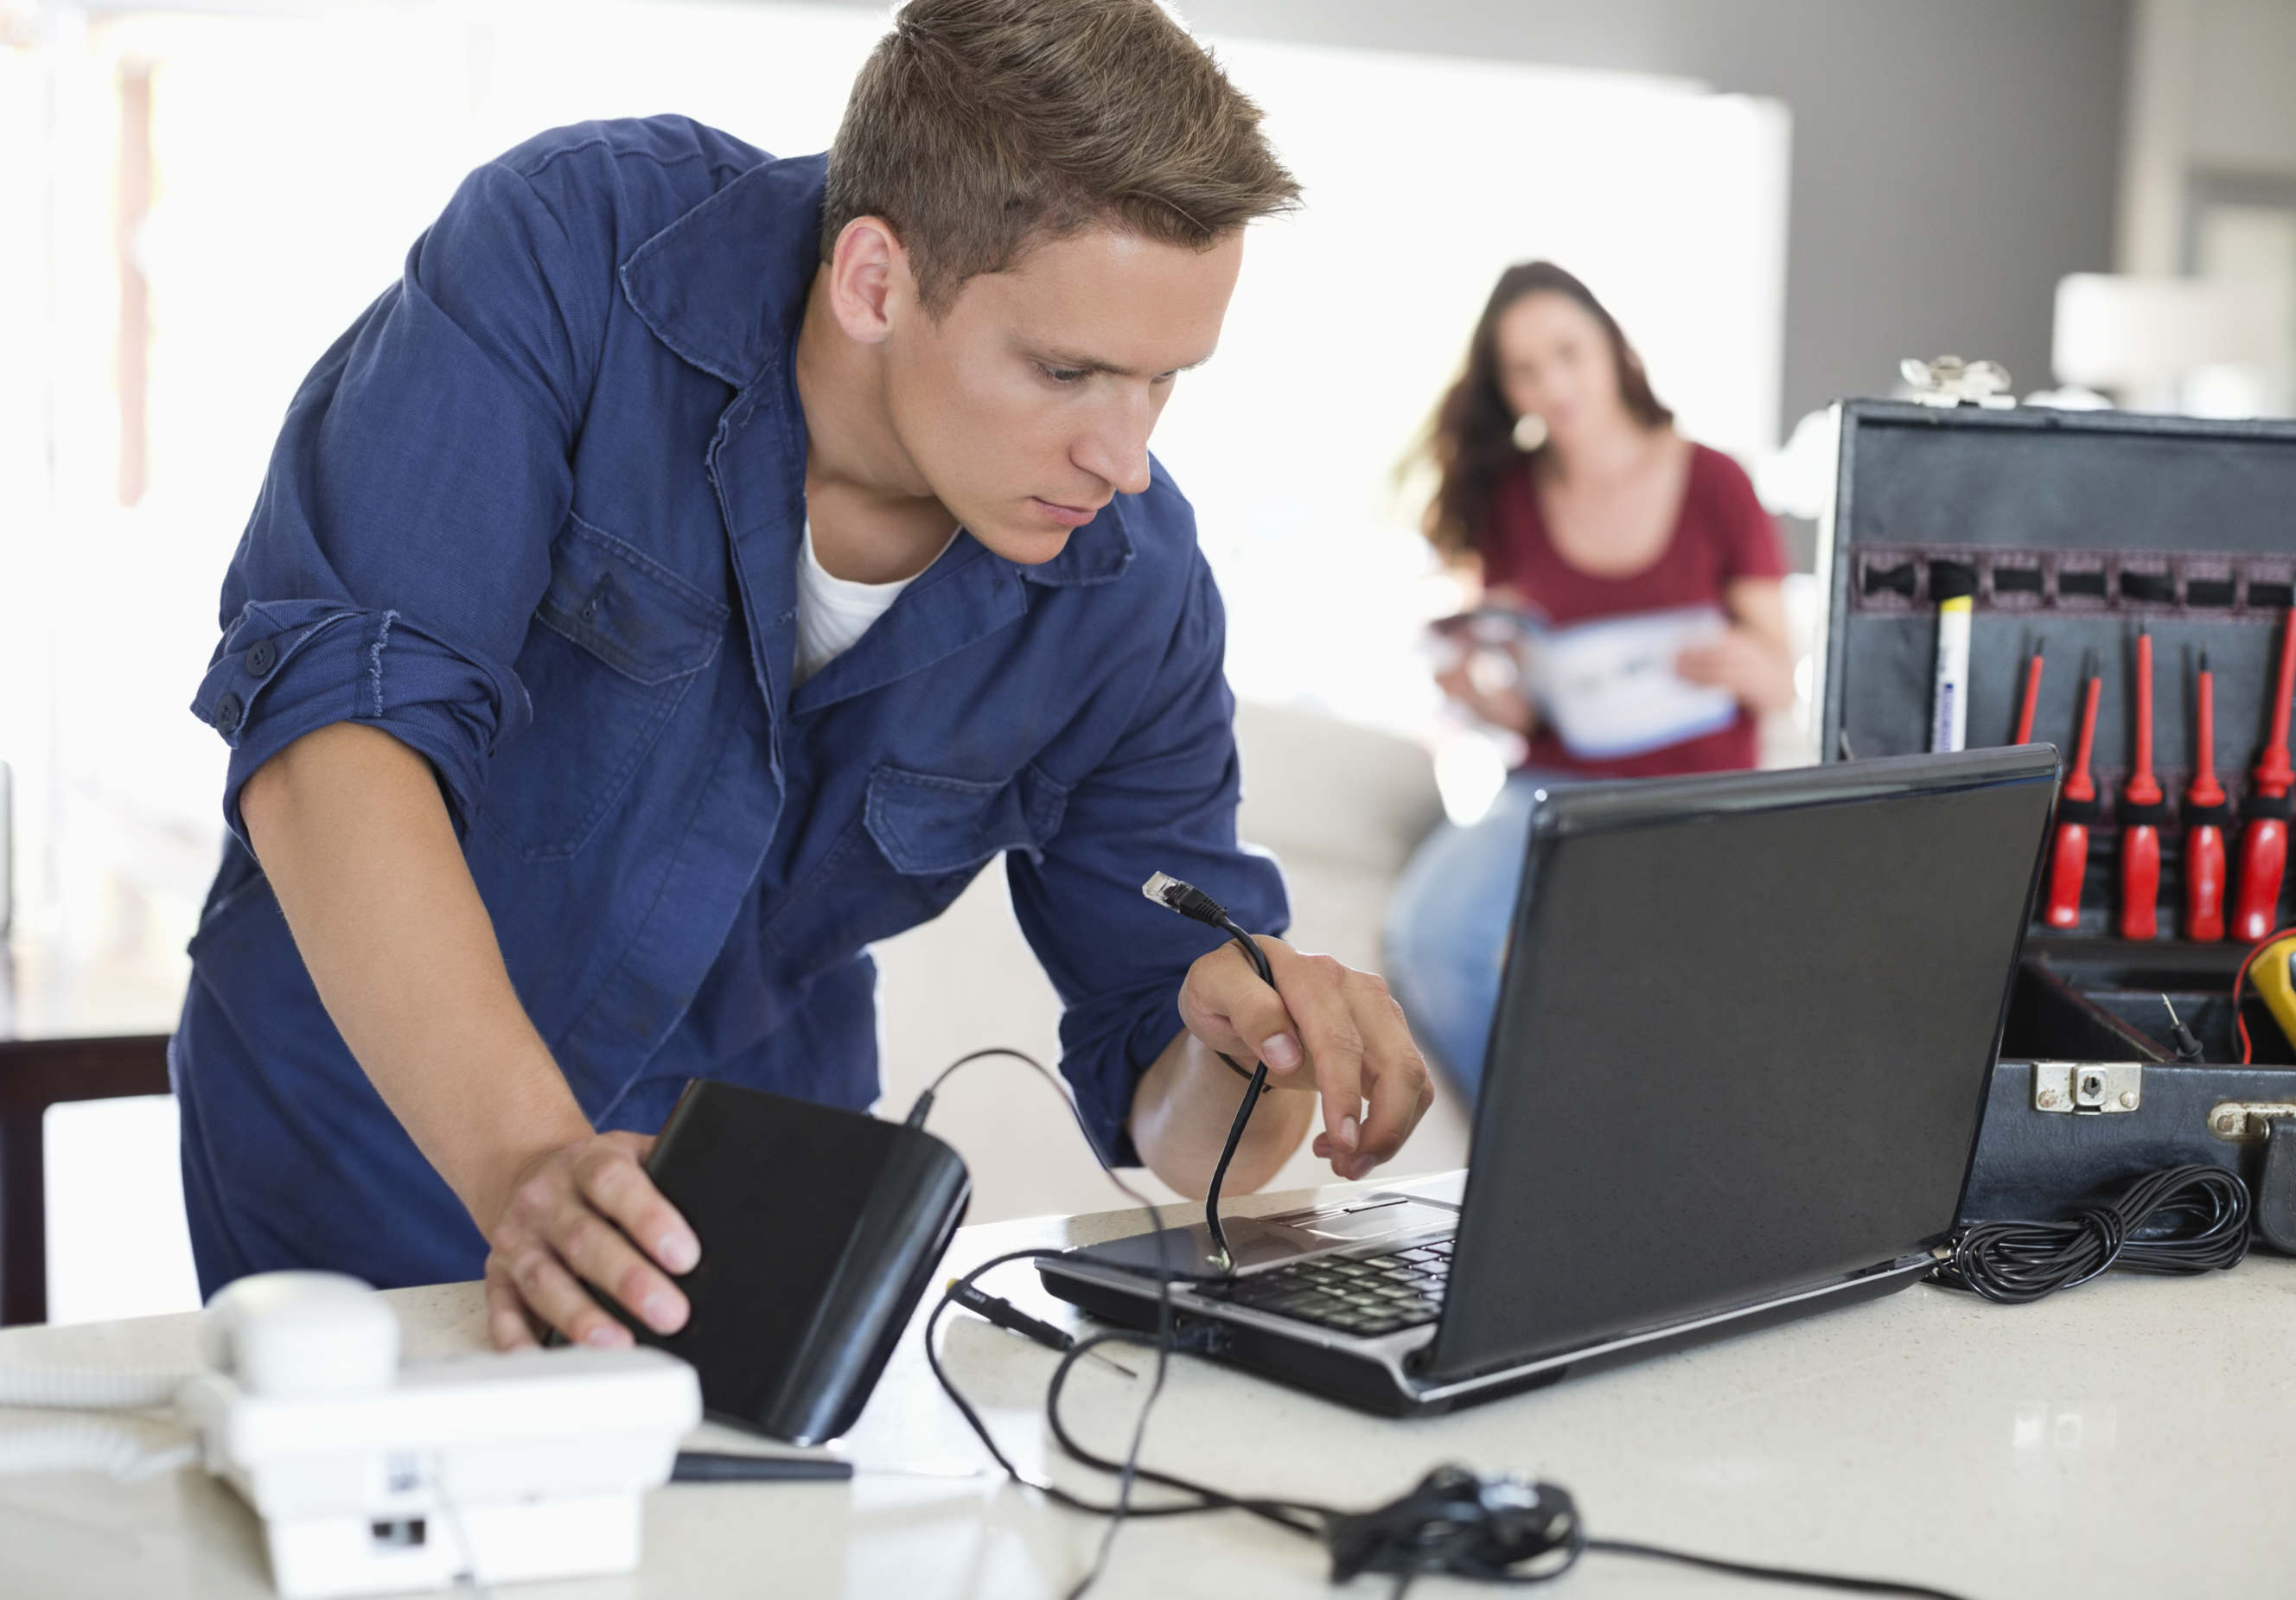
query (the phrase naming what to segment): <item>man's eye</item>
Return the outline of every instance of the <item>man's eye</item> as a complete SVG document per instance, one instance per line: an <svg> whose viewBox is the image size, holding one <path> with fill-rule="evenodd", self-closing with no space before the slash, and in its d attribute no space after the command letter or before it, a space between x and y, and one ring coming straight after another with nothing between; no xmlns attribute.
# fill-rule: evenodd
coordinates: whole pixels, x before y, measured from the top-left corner
<svg viewBox="0 0 2296 1600"><path fill-rule="evenodd" d="M1053 367L1038 363L1038 369L1046 378L1056 384L1071 385L1081 382L1089 374L1082 369L1066 369Z"/></svg>

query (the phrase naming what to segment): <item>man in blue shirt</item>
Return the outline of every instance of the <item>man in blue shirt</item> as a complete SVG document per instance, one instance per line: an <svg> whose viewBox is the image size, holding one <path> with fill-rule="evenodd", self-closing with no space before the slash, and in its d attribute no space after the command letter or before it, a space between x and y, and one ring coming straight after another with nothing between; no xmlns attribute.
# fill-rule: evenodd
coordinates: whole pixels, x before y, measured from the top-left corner
<svg viewBox="0 0 2296 1600"><path fill-rule="evenodd" d="M485 1276L492 1339L512 1347L545 1324L598 1345L627 1341L596 1292L670 1332L699 1244L639 1163L685 1080L709 1075L858 1109L877 1095L871 944L936 915L1000 852L1022 927L1064 1000L1062 1069L1103 1155L1202 1192L1239 1095L1216 1051L1267 1061L1275 1082L1231 1169L1235 1187L1265 1182L1322 1112L1315 1149L1350 1177L1395 1153L1430 1100L1426 1070L1380 980L1267 939L1274 992L1232 947L1141 898L1152 871L1188 878L1271 935L1287 917L1276 868L1235 841L1237 779L1219 603L1185 502L1145 447L1177 373L1212 354L1250 222L1295 198L1249 103L1152 0L912 0L863 71L829 155L780 161L681 118L583 126L545 135L477 170L297 394L222 597L225 634L194 704L230 744L227 856L193 941L194 977L174 1049L187 1202L203 1286L273 1267L334 1267L388 1285Z"/></svg>

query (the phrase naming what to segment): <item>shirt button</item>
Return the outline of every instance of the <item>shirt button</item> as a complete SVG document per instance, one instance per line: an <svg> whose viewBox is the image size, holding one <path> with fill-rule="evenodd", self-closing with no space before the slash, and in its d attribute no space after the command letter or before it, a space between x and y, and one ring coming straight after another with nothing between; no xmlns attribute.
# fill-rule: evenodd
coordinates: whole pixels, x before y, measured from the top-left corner
<svg viewBox="0 0 2296 1600"><path fill-rule="evenodd" d="M248 650L244 658L247 669L253 676L258 677L265 677L277 661L275 647L270 639L258 641Z"/></svg>
<svg viewBox="0 0 2296 1600"><path fill-rule="evenodd" d="M227 693L221 699L217 708L215 725L221 733L228 734L237 730L242 718L243 707L241 699L236 694Z"/></svg>

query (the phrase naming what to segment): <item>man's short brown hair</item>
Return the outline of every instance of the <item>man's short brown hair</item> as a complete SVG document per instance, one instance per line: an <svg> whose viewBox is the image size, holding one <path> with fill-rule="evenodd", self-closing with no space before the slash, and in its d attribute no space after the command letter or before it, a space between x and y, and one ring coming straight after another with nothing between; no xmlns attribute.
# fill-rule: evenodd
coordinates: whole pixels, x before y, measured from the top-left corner
<svg viewBox="0 0 2296 1600"><path fill-rule="evenodd" d="M1156 0L909 0L857 76L829 160L821 243L825 262L845 225L862 215L883 217L902 240L926 310L944 312L965 279L1009 267L1030 244L1108 222L1151 240L1203 249L1256 217L1291 209L1300 191L1259 131L1261 113Z"/></svg>

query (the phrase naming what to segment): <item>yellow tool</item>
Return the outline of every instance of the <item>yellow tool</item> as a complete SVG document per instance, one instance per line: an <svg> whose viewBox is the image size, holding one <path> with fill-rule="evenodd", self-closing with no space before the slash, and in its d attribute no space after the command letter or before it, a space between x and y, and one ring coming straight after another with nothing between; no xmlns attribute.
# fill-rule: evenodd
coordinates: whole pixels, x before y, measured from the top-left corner
<svg viewBox="0 0 2296 1600"><path fill-rule="evenodd" d="M2243 972L2248 984L2264 1003L2292 1045L2296 1045L2296 930L2291 930L2271 937L2255 950ZM2242 1030L2245 1046L2246 1035L2244 1023Z"/></svg>

